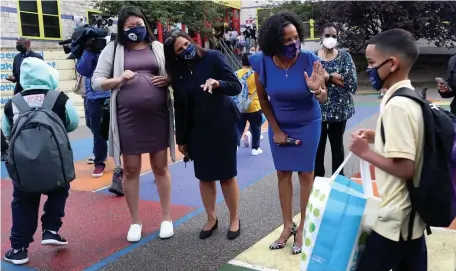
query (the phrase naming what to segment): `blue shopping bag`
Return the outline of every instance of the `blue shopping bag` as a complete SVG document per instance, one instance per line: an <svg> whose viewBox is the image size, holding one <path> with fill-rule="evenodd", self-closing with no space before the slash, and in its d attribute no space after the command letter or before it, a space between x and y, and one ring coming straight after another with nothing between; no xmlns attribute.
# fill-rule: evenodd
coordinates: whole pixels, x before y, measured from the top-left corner
<svg viewBox="0 0 456 271"><path fill-rule="evenodd" d="M338 175L340 171L350 158L352 154L349 154L341 166L331 178L316 178L313 187L306 212L306 218L303 235L303 249L301 263L301 271L350 271L355 270L357 261L363 248L364 243L368 233L363 226L363 221L366 217L366 211L375 215L381 200L374 200L371 196L373 191L364 191L363 185L355 182L343 176ZM370 185L365 186L372 190L372 184Z"/></svg>

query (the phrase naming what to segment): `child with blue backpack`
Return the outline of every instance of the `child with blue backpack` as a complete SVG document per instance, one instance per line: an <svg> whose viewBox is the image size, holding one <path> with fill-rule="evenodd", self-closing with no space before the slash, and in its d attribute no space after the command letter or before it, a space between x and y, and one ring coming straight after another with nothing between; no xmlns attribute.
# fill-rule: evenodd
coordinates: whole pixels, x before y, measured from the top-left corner
<svg viewBox="0 0 456 271"><path fill-rule="evenodd" d="M252 149L251 154L254 156L262 154L263 152L260 147L261 131L261 127L264 122L260 104L257 95L254 74L254 72L251 68L250 63L248 58L252 53L244 53L242 56L242 68L236 72L236 75L241 82L242 86L242 91L238 96L234 96L233 99L241 114L241 116L237 126L239 142L240 142L245 130L247 120L249 123L249 131L246 133L248 138L246 141L248 144L251 140L251 145Z"/></svg>
<svg viewBox="0 0 456 271"><path fill-rule="evenodd" d="M28 248L38 227L38 217L41 195L47 195L47 199L44 205L44 213L41 218L42 226L42 245L62 246L68 243L58 232L62 225L62 219L65 214L65 207L70 187L69 182L74 179L74 168L72 151L66 134L77 129L79 122L79 116L69 97L62 92L57 92L59 80L58 72L39 58L25 58L21 66L20 80L23 90L6 103L2 117L2 132L10 139L10 143L6 165L9 175L13 182L12 223L10 239L12 248L6 252L3 259L16 265L28 263Z"/></svg>

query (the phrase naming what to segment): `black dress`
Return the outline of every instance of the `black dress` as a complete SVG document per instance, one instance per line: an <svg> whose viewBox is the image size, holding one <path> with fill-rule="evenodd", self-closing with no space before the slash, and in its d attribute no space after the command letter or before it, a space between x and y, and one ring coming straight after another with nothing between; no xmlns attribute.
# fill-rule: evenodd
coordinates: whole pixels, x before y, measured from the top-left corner
<svg viewBox="0 0 456 271"><path fill-rule="evenodd" d="M202 58L197 58L190 66L184 65L178 74L173 75L174 102L176 126L176 140L178 145L187 145L189 154L194 163L195 177L202 181L223 181L235 177L237 173L237 147L238 139L236 127L240 114L231 97L240 93L241 89L241 84L228 64L225 58L219 51L208 50ZM200 88L209 78L219 81L221 86L213 91L212 95Z"/></svg>

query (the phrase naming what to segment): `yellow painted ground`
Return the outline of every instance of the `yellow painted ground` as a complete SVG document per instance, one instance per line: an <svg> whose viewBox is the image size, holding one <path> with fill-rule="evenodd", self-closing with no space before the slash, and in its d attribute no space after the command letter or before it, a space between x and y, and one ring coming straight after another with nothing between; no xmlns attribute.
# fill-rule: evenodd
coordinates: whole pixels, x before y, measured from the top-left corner
<svg viewBox="0 0 456 271"><path fill-rule="evenodd" d="M300 255L291 255L291 248L293 241L291 237L285 249L279 250L270 250L268 246L279 237L282 230L282 225L273 232L236 257L233 263L238 262L242 262L256 267L260 270L269 269L281 271L295 271L299 270L300 262ZM429 266L429 271L456 271L456 230L433 229L433 234L427 237L428 256ZM294 216L294 221L298 223L301 215Z"/></svg>

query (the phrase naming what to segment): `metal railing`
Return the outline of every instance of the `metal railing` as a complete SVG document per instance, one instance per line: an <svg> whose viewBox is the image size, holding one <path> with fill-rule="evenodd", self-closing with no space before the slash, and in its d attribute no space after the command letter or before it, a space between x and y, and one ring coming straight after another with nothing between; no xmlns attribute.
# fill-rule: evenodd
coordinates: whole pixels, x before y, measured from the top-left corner
<svg viewBox="0 0 456 271"><path fill-rule="evenodd" d="M235 71L241 68L242 66L241 62L238 58L229 47L222 38L219 41L221 52L226 56L229 63L232 69Z"/></svg>

